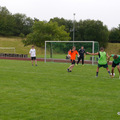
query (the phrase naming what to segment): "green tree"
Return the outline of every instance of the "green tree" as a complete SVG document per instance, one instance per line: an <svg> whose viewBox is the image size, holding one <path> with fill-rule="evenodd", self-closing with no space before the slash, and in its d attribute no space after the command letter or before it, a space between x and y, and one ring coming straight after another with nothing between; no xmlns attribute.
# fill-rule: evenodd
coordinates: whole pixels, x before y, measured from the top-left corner
<svg viewBox="0 0 120 120"><path fill-rule="evenodd" d="M109 42L115 43L119 43L120 41L120 25L118 28L114 28L110 31L109 38Z"/></svg>
<svg viewBox="0 0 120 120"><path fill-rule="evenodd" d="M107 26L103 25L103 22L102 22L98 20L97 21L93 20L80 20L79 22L75 21L75 41L97 41L101 44L99 45L102 46L106 47L109 39L109 32ZM65 31L69 33L70 33L70 37L73 38L73 24L72 20L66 20L63 18L57 18L57 17L52 19L49 21L56 22L57 22L59 26L64 25L65 27ZM72 40L71 38L70 40Z"/></svg>
<svg viewBox="0 0 120 120"><path fill-rule="evenodd" d="M32 32L32 27L34 22L33 19L32 20L29 16L28 18L25 14L19 14L19 13L12 15L6 7L0 7L0 35L7 36L20 36L18 35L22 34L26 35Z"/></svg>
<svg viewBox="0 0 120 120"><path fill-rule="evenodd" d="M32 27L34 22L33 21L31 18L26 16L25 14L21 14L18 13L13 15L14 16L15 26L15 31L14 32L16 36L20 35L21 33L25 35L26 35L32 32Z"/></svg>
<svg viewBox="0 0 120 120"><path fill-rule="evenodd" d="M98 41L100 45L101 46L102 46L106 47L109 39L108 40L109 36L109 32L107 26L103 25L103 24L102 22L98 20L99 21L91 20L86 20L82 21L82 20L78 22L77 25L76 40L79 41L79 40L82 41Z"/></svg>
<svg viewBox="0 0 120 120"><path fill-rule="evenodd" d="M63 18L60 18L56 17L52 19L50 19L50 23L52 21L53 22L57 22L59 26L60 26L64 25L65 27L65 31L68 33L70 33L70 37L73 38L73 24L72 20L67 20ZM70 40L72 40L71 38Z"/></svg>
<svg viewBox="0 0 120 120"><path fill-rule="evenodd" d="M8 10L6 7L0 7L0 35L6 36L13 35L14 27L13 29L14 25L14 19L12 15Z"/></svg>
<svg viewBox="0 0 120 120"><path fill-rule="evenodd" d="M50 41L56 41L60 40L62 41L67 40L65 41L70 40L69 33L68 34L65 30L65 27L63 26L57 26L59 25L55 22L38 21L36 21L33 26L33 32L27 35L27 37L24 41L23 39L23 42L25 46L28 45L32 44L36 46L40 47L44 45L45 41L49 40Z"/></svg>

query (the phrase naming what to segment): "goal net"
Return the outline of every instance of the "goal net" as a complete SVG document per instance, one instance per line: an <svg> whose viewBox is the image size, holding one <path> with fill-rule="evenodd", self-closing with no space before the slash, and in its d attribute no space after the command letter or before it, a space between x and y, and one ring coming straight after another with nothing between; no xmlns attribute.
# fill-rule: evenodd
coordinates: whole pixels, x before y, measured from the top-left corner
<svg viewBox="0 0 120 120"><path fill-rule="evenodd" d="M69 50L72 49L73 46L75 46L77 51L82 47L80 46L84 46L85 51L88 52L94 53L99 51L99 43L95 41L45 41L45 62L50 59L54 61L56 58L57 60L60 59L58 60L66 59L66 55L67 55ZM93 65L95 60L96 62L98 58L97 59L97 55L96 57L88 55L87 54L85 60L88 61L92 61L92 63Z"/></svg>

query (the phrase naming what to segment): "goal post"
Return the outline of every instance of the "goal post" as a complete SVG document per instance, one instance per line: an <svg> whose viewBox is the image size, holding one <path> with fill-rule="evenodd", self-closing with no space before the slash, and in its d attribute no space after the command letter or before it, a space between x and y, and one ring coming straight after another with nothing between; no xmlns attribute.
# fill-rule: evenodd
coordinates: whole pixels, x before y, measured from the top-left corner
<svg viewBox="0 0 120 120"><path fill-rule="evenodd" d="M47 59L65 59L65 54L66 56L68 52L71 48L72 49L73 46L76 46L76 50L80 49L82 45L83 47L84 45L84 47L86 51L86 52L90 52L94 53L99 51L99 43L96 41L45 41L45 54L44 61L46 64ZM94 56L92 56L92 64L94 64Z"/></svg>

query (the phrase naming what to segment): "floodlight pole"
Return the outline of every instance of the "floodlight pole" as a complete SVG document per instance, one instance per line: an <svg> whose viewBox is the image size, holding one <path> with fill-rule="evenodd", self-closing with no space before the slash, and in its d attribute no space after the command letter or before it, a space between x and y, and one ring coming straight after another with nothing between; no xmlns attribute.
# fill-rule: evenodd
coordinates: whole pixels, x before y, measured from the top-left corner
<svg viewBox="0 0 120 120"><path fill-rule="evenodd" d="M74 12L73 17L74 15L73 20L73 42L74 40L75 42L75 16L76 14ZM74 41L73 43L73 47L74 45Z"/></svg>

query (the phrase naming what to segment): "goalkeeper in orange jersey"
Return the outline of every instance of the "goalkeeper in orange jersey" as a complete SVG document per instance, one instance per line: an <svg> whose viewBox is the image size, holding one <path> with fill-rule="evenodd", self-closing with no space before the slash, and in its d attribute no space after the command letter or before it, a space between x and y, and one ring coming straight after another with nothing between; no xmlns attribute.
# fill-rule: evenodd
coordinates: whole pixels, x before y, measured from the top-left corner
<svg viewBox="0 0 120 120"><path fill-rule="evenodd" d="M73 65L69 65L71 66L67 69L68 72L72 72L72 70L75 64L76 55L80 56L79 55L77 51L75 46L73 46L72 50L70 50L68 54L70 55L71 63Z"/></svg>

